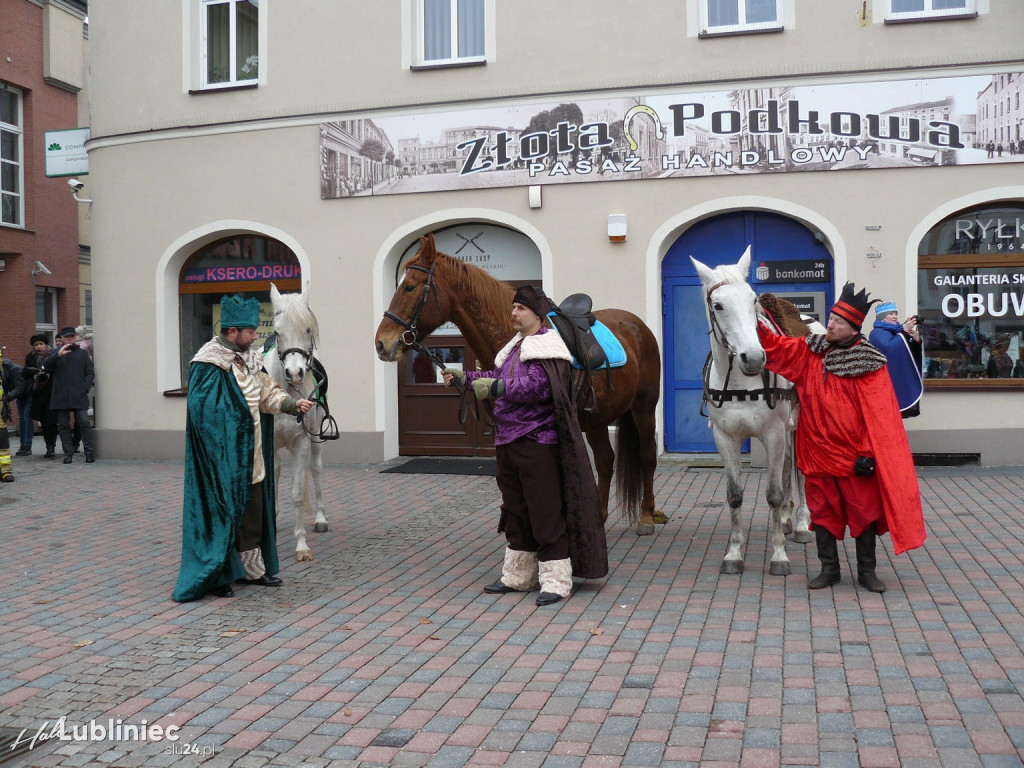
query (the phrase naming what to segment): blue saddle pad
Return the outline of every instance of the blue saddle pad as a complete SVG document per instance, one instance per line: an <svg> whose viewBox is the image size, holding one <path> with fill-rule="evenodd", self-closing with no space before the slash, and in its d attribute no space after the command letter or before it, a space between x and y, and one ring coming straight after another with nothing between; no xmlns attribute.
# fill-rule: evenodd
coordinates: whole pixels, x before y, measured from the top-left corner
<svg viewBox="0 0 1024 768"><path fill-rule="evenodd" d="M607 326L599 320L590 328L596 339L604 350L608 361L597 369L622 367L626 364L627 358L623 346ZM574 360L572 364L574 368L583 369L583 365Z"/></svg>

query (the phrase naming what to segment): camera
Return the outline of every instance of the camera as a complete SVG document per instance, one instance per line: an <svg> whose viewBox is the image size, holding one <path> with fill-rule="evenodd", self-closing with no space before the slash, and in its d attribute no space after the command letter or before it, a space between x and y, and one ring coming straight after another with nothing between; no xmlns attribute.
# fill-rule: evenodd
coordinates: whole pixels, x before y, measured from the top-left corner
<svg viewBox="0 0 1024 768"><path fill-rule="evenodd" d="M919 315L912 315L911 318L915 320L918 325L923 324L924 320L923 316Z"/></svg>
<svg viewBox="0 0 1024 768"><path fill-rule="evenodd" d="M80 190L84 187L84 183L83 183L77 179L71 179L67 182L69 187L76 192Z"/></svg>
<svg viewBox="0 0 1024 768"><path fill-rule="evenodd" d="M68 344L68 349L79 349L80 345L76 342L69 345Z"/></svg>

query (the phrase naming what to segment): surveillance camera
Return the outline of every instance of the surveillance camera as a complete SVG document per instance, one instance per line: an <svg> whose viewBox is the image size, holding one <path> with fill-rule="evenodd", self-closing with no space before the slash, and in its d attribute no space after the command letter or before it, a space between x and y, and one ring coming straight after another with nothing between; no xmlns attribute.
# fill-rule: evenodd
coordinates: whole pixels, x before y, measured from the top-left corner
<svg viewBox="0 0 1024 768"><path fill-rule="evenodd" d="M34 263L36 273L41 273L47 275L51 275L51 272L41 261L37 260Z"/></svg>
<svg viewBox="0 0 1024 768"><path fill-rule="evenodd" d="M825 234L819 230L814 231L812 236L815 243L820 244L824 244L827 240Z"/></svg>
<svg viewBox="0 0 1024 768"><path fill-rule="evenodd" d="M84 187L84 183L83 183L77 179L69 179L68 184L74 191L78 191Z"/></svg>

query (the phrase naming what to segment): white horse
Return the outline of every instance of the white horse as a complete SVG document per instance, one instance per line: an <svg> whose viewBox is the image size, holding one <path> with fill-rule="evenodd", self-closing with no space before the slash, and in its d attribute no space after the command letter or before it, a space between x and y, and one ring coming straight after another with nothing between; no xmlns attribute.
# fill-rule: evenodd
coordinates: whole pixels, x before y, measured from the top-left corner
<svg viewBox="0 0 1024 768"><path fill-rule="evenodd" d="M318 323L309 305L306 290L299 294L282 294L272 282L270 290L274 313L275 346L265 353L264 365L269 375L297 399L302 398L317 400L317 383L312 371L318 339ZM296 417L282 414L274 418L275 485L279 484L281 468L281 449L287 449L292 457L291 499L295 514L296 557L298 561L314 560L307 544L303 512L310 507L310 480L312 485L315 514L314 532L328 532L321 490L320 477L322 469L321 442L311 439L309 435L316 435L324 417L322 406L318 404L307 413L301 423Z"/></svg>
<svg viewBox="0 0 1024 768"><path fill-rule="evenodd" d="M724 265L712 269L691 257L702 283L702 291L711 334L711 352L704 371L704 386L711 430L726 470L727 482L727 501L731 517L731 532L729 546L721 565L721 573L743 573L746 538L740 519L743 491L740 473L742 441L756 437L765 447L768 462L766 498L770 508L770 525L773 551L769 572L773 575L789 575L790 563L785 551L787 527L793 531L795 542L810 542L809 512L804 501L802 478L797 482L799 502L792 511L792 521L789 525L790 501L795 465L793 432L796 426L798 408L793 383L769 373L764 367L766 356L756 334L758 299L747 281L750 263L750 246L735 265Z"/></svg>

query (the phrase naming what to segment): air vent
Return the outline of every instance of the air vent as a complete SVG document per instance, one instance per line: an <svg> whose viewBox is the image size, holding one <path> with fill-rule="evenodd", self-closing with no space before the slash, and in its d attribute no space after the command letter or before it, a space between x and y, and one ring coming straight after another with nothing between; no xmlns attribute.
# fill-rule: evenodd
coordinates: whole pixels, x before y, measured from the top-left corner
<svg viewBox="0 0 1024 768"><path fill-rule="evenodd" d="M913 453L914 466L955 466L980 465L980 453Z"/></svg>

